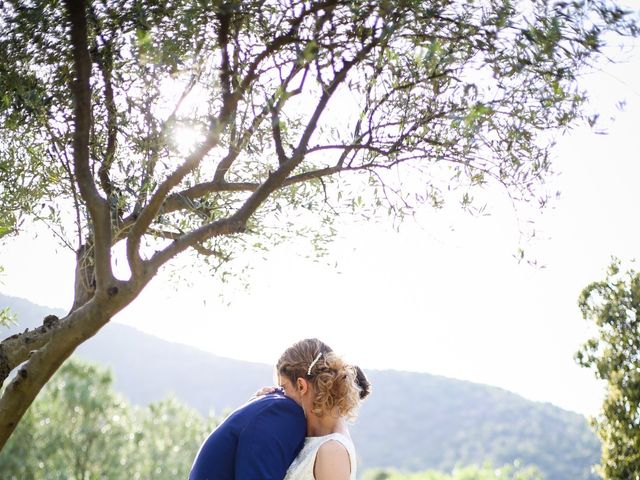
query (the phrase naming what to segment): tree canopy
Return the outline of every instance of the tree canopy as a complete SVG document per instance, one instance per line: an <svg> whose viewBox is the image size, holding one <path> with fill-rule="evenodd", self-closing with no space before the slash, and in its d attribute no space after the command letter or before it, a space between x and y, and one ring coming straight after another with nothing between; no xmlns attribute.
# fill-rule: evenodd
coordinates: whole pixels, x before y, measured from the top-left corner
<svg viewBox="0 0 640 480"><path fill-rule="evenodd" d="M22 364L0 398L0 446L4 444L36 394L73 350L136 298L161 267L186 250L193 250L216 267L224 267L232 256L279 241L290 232L321 240L331 233L331 219L342 209L386 208L399 214L420 201L440 206L450 189L460 192L462 206L473 205L473 192L490 184L501 185L512 198L545 204L544 181L549 172L553 134L568 128L581 118L586 97L576 79L599 55L608 33L637 35L637 21L615 4L604 1L547 2L419 0L215 0L210 2L126 0L8 0L0 5L0 235L16 234L24 218L42 221L77 255L74 303L65 319L49 317L40 328L6 339L0 345L0 378ZM114 273L114 254L121 247L127 275Z"/></svg>
<svg viewBox="0 0 640 480"><path fill-rule="evenodd" d="M605 279L588 285L581 293L579 303L583 316L597 327L596 335L587 341L576 355L579 364L594 371L597 378L606 382L606 392L601 411L593 422L603 444L600 470L605 479L636 478L640 475L640 273L633 270L621 271L619 261L614 261L609 268Z"/></svg>

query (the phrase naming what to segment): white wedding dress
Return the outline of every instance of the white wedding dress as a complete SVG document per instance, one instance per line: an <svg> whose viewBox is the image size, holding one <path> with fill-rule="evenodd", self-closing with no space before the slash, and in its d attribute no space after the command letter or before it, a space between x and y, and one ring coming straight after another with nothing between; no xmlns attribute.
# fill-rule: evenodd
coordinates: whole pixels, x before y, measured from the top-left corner
<svg viewBox="0 0 640 480"><path fill-rule="evenodd" d="M315 460L317 452L321 445L330 440L335 440L339 442L347 449L351 465L351 469L350 480L356 480L356 461L355 448L350 438L344 434L338 433L335 433L324 436L316 437L307 437L303 447L288 469L284 480L315 480L314 471Z"/></svg>

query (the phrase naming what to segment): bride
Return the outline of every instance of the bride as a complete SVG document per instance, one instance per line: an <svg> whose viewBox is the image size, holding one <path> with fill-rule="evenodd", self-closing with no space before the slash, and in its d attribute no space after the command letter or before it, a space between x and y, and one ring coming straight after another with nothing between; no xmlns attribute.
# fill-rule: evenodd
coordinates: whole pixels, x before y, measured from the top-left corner
<svg viewBox="0 0 640 480"><path fill-rule="evenodd" d="M347 421L354 417L360 403L370 392L370 385L361 369L347 364L324 343L316 339L305 339L289 347L282 355L276 365L279 386L284 390L285 395L293 399L304 409L307 425L307 435L303 448L288 469L285 480L356 480L356 455L354 445L349 434Z"/></svg>

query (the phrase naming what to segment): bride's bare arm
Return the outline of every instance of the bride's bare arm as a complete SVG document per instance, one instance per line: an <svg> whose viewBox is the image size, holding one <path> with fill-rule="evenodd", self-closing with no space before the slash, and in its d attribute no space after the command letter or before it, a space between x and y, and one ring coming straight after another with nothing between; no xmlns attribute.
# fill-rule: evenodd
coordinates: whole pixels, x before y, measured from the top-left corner
<svg viewBox="0 0 640 480"><path fill-rule="evenodd" d="M314 476L316 480L349 480L351 471L349 455L347 449L339 442L334 440L330 440L321 445L317 453L314 468Z"/></svg>

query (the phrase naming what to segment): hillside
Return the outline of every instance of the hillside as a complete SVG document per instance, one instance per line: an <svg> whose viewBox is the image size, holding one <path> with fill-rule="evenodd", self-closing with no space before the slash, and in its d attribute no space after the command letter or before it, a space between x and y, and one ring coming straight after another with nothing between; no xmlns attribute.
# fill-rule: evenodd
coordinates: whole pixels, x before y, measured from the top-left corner
<svg viewBox="0 0 640 480"><path fill-rule="evenodd" d="M410 470L433 468L447 470L458 464L480 463L490 459L496 465L510 463L517 459L527 464L535 464L545 473L548 480L575 480L597 478L589 474L590 467L599 460L599 443L582 416L547 404L532 402L502 389L427 374L392 371L367 371L375 391L364 404L357 422L351 430L358 449L360 468L387 467ZM172 393L186 403L204 413L213 410L218 413L242 403L260 386L271 382L272 370L270 366L222 358L193 348L165 341L113 322L79 349L77 356L111 366L115 374L115 387L136 404L146 404ZM46 314L57 313L24 300L0 295L0 309L8 305L18 315L20 324L15 331L38 325ZM3 338L11 332L6 330L2 334Z"/></svg>

